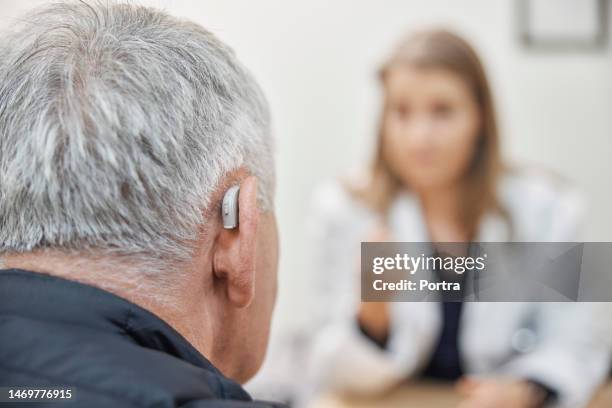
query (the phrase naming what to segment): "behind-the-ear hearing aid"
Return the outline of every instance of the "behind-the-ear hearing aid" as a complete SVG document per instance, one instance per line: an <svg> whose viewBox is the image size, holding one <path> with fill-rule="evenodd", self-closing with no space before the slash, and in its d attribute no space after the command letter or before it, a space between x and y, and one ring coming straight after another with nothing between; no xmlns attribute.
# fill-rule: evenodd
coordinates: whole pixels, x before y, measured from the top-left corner
<svg viewBox="0 0 612 408"><path fill-rule="evenodd" d="M238 203L239 191L240 187L236 185L229 188L226 192L223 198L222 205L222 209L223 227L226 229L235 229L238 225L238 219L239 207Z"/></svg>

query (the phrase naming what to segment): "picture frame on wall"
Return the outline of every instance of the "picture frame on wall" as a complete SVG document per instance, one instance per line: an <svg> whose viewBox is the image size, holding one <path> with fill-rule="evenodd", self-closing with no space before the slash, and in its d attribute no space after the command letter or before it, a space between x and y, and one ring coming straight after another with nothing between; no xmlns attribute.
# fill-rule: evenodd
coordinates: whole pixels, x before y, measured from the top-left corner
<svg viewBox="0 0 612 408"><path fill-rule="evenodd" d="M516 0L517 4L518 28L521 43L527 48L545 50L601 50L607 46L609 29L609 0Z"/></svg>

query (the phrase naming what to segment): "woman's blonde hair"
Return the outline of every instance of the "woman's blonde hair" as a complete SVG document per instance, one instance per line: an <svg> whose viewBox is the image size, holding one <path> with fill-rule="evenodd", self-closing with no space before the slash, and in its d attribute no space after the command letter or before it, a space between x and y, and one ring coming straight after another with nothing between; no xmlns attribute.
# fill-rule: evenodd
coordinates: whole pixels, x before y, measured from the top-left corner
<svg viewBox="0 0 612 408"><path fill-rule="evenodd" d="M463 192L460 213L460 218L470 239L476 234L478 224L482 215L489 210L497 211L507 219L507 214L498 201L496 191L497 180L503 168L500 152L499 139L493 101L489 85L482 63L473 48L464 40L455 34L442 30L431 30L417 33L402 41L382 67L380 71L380 77L382 81L390 68L406 66L415 66L427 68L443 68L458 74L471 88L479 108L481 119L481 128L473 159L462 181ZM379 124L378 139L376 151L367 183L349 186L349 190L369 206L384 216L394 197L402 185L399 176L394 173L385 156L383 122L387 106L385 106Z"/></svg>

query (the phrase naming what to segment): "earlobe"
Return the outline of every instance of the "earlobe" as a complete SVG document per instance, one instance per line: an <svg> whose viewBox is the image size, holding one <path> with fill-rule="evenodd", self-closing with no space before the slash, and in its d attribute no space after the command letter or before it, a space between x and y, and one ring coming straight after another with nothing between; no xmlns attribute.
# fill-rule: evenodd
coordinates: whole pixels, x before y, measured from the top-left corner
<svg viewBox="0 0 612 408"><path fill-rule="evenodd" d="M257 206L257 178L249 176L240 183L240 191L238 197L238 217L237 228L220 230L214 256L214 272L216 277L225 279L227 299L236 307L240 308L248 306L251 302L254 296L255 268L256 261L257 231L259 219L259 210Z"/></svg>

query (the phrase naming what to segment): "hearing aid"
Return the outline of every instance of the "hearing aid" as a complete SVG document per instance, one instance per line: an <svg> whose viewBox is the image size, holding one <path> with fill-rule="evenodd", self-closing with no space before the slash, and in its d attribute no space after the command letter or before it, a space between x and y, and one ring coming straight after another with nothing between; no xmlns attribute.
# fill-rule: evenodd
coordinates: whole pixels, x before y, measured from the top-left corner
<svg viewBox="0 0 612 408"><path fill-rule="evenodd" d="M238 203L239 191L240 187L236 185L229 188L226 192L223 198L222 205L222 209L223 227L226 229L235 229L238 225L238 216L239 208Z"/></svg>

